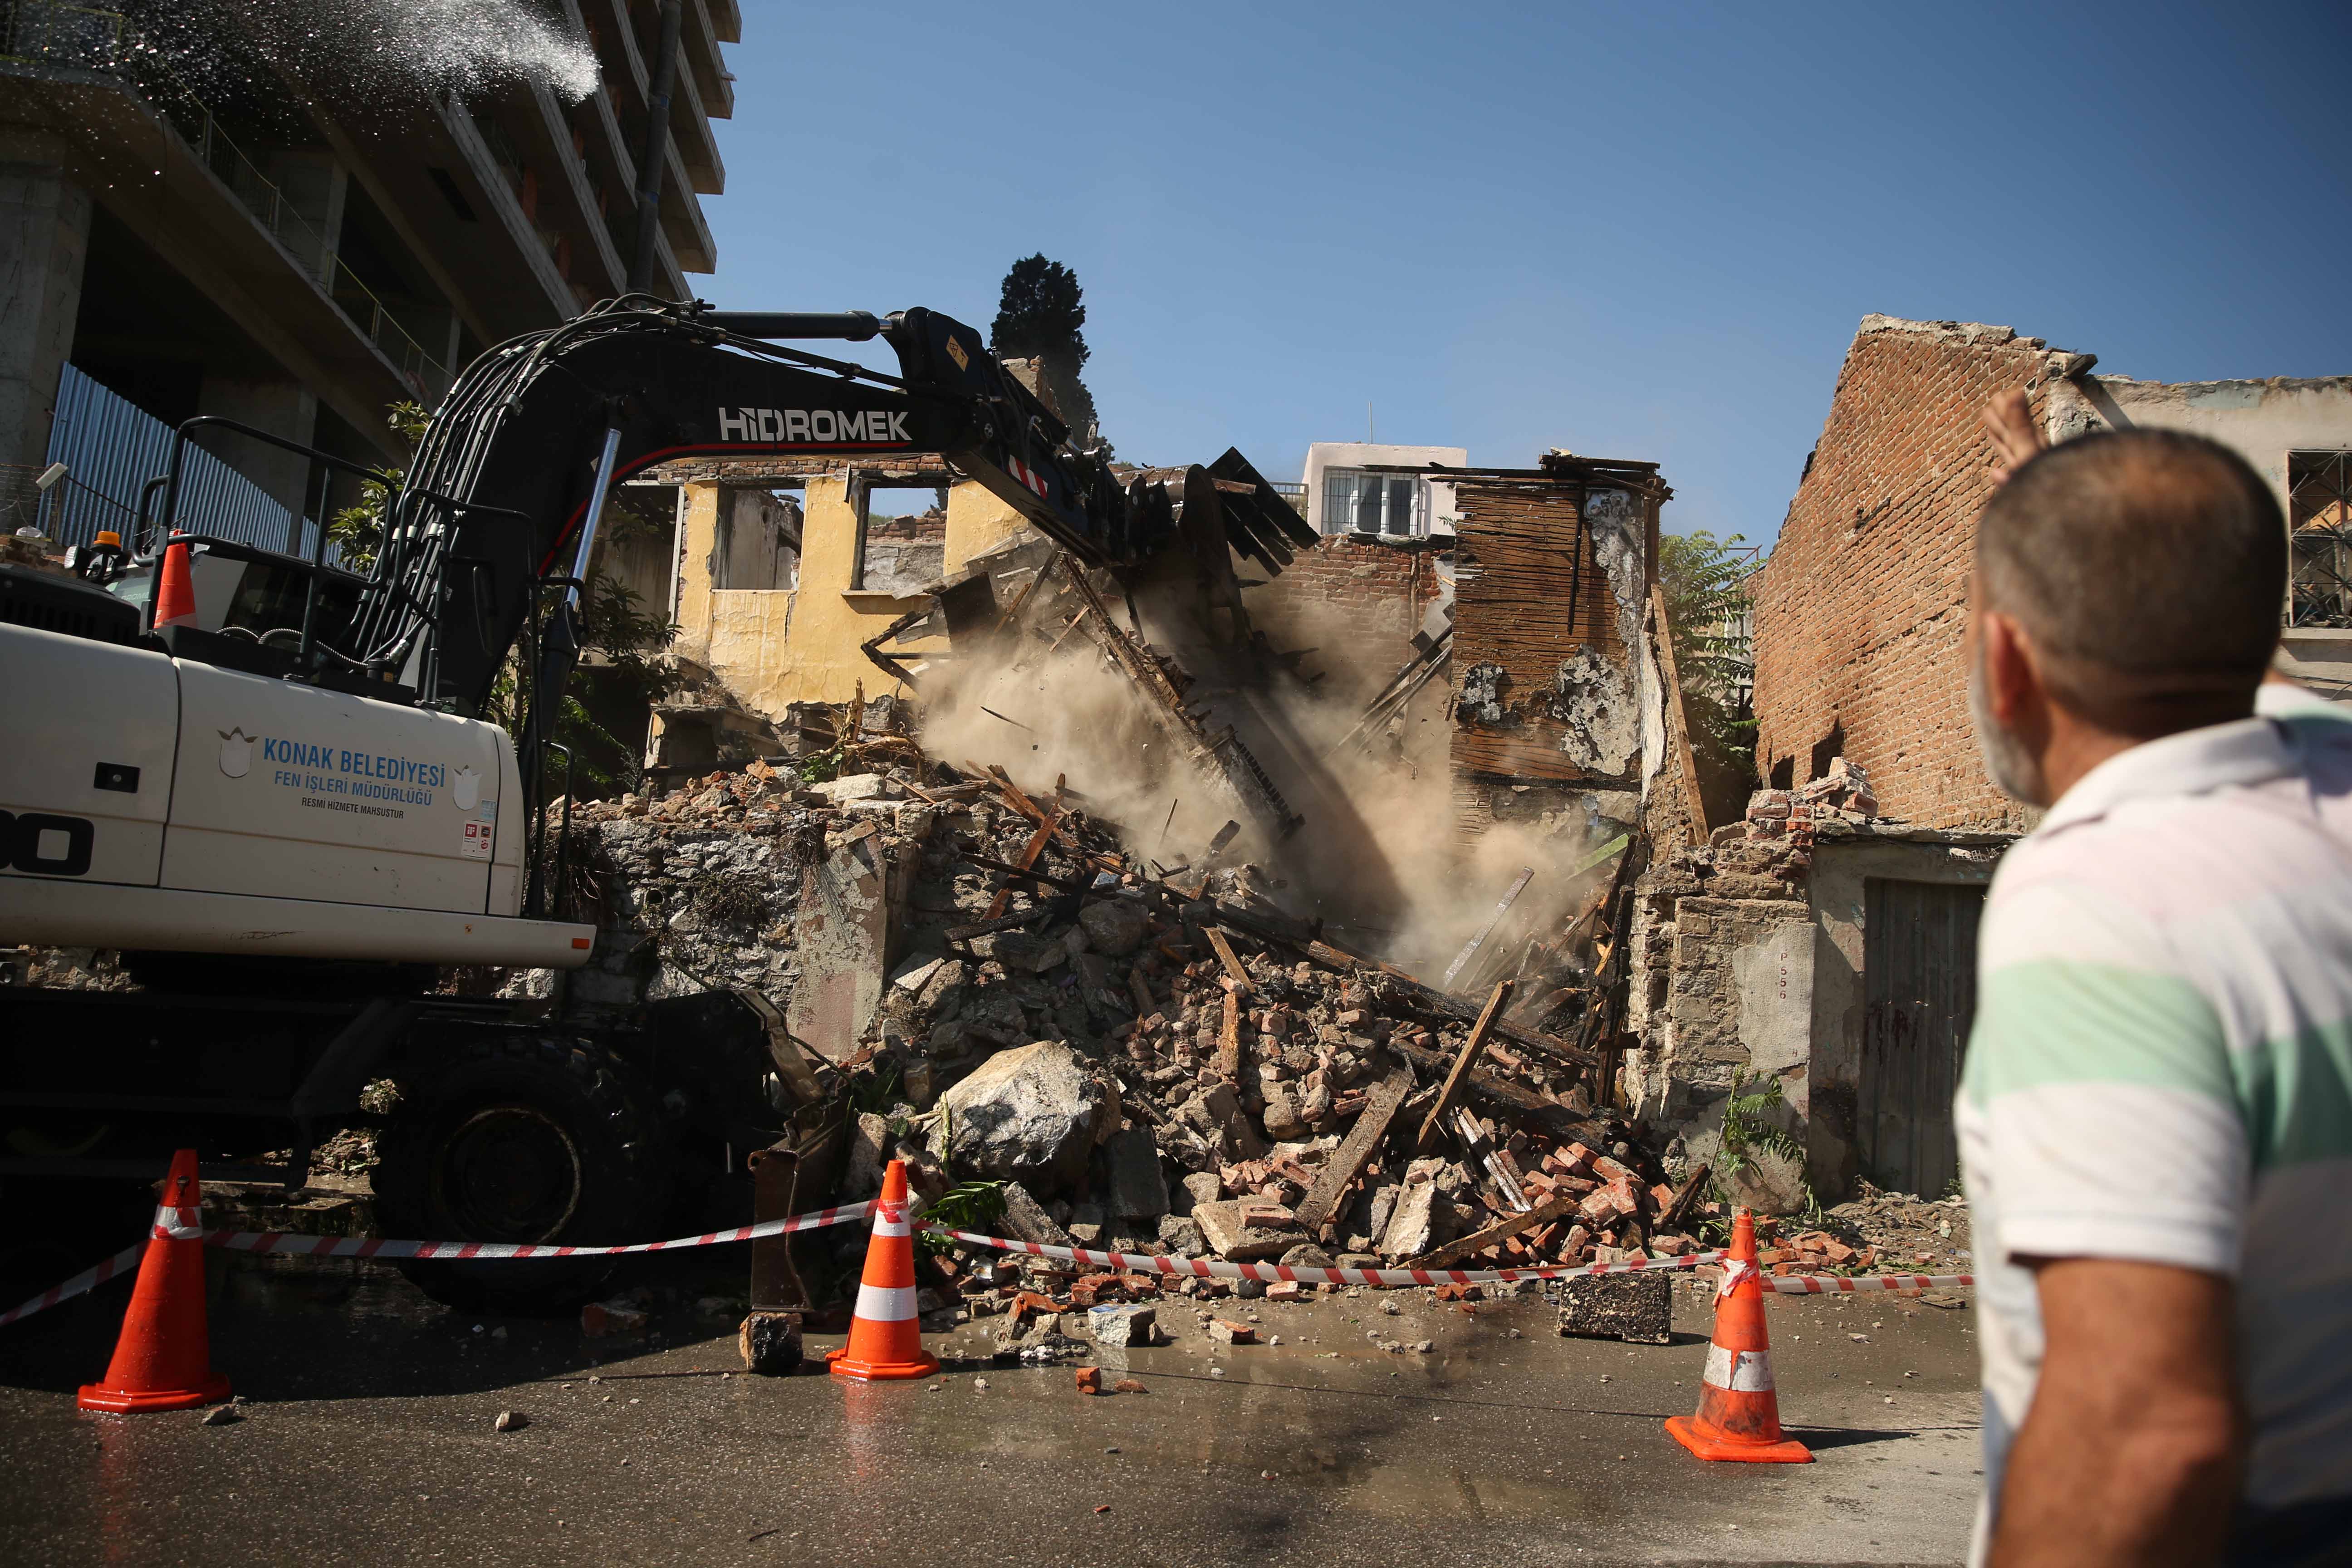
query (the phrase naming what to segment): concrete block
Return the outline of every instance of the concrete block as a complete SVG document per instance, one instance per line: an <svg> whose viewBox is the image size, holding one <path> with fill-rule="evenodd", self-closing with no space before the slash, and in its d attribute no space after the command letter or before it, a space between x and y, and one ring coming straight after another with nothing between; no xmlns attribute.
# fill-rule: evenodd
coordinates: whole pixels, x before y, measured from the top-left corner
<svg viewBox="0 0 2352 1568"><path fill-rule="evenodd" d="M1607 1338L1631 1342L1664 1344L1670 1342L1672 1282L1665 1272L1579 1277L1563 1281L1559 1332L1564 1336Z"/></svg>

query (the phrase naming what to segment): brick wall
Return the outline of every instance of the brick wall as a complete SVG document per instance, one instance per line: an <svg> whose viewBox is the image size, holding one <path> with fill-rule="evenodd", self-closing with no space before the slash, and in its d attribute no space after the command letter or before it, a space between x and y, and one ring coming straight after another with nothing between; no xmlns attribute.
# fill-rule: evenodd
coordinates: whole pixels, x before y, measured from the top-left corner
<svg viewBox="0 0 2352 1568"><path fill-rule="evenodd" d="M1271 583L1244 590L1244 602L1253 622L1281 649L1314 648L1304 668L1325 672L1323 688L1339 696L1367 698L1384 685L1412 653L1410 643L1429 607L1441 596L1436 556L1451 539L1381 542L1344 535L1330 537L1302 552ZM1246 579L1257 574L1254 563L1242 562L1236 571Z"/></svg>
<svg viewBox="0 0 2352 1568"><path fill-rule="evenodd" d="M2000 327L1866 317L1847 354L1822 436L1768 563L1754 583L1759 769L1771 784L1801 787L1842 753L1865 768L1885 815L1942 827L2025 828L2020 811L1985 780L1969 714L1962 640L1975 518L1991 490L1992 454L1976 416L1996 392L2025 384L2066 357Z"/></svg>

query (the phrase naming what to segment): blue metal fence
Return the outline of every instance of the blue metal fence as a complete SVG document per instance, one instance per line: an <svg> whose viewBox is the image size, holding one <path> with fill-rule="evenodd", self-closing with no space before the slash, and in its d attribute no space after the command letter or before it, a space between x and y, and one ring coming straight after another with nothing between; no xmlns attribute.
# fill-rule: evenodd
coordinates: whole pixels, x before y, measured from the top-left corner
<svg viewBox="0 0 2352 1568"><path fill-rule="evenodd" d="M100 529L113 529L131 543L142 485L167 471L174 432L171 427L68 364L61 375L47 460L66 465L71 479L50 490L42 530L61 544L89 543ZM205 533L273 550L287 550L294 520L287 508L223 459L191 442L184 452L177 522L183 531ZM315 540L316 521L302 520L299 549L307 554ZM152 512L159 522L163 500L159 493Z"/></svg>

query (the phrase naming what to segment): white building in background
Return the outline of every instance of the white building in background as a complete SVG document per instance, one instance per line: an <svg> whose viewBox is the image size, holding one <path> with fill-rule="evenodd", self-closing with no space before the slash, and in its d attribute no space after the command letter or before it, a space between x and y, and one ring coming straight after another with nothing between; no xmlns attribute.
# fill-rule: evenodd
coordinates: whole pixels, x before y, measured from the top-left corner
<svg viewBox="0 0 2352 1568"><path fill-rule="evenodd" d="M1376 471L1382 468L1441 464L1458 468L1467 466L1466 447L1318 442L1309 446L1303 479L1307 521L1320 534L1366 533L1399 538L1450 534L1454 531L1455 503L1454 485L1414 474Z"/></svg>

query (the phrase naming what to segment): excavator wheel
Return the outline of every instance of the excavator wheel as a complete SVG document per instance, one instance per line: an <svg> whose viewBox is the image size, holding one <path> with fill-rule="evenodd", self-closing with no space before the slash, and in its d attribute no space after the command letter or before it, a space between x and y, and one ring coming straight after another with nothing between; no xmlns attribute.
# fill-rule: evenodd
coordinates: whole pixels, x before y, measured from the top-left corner
<svg viewBox="0 0 2352 1568"><path fill-rule="evenodd" d="M604 1245L656 1239L673 1182L651 1095L621 1063L599 1047L567 1038L516 1034L463 1041L417 1064L402 1080L402 1105L381 1136L374 1182L381 1229L391 1237L439 1241ZM552 1260L404 1260L399 1267L427 1295L453 1306L530 1314L563 1312L592 1298L615 1267L610 1258Z"/></svg>

